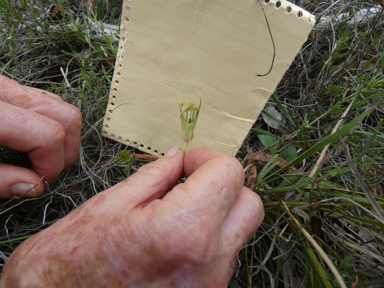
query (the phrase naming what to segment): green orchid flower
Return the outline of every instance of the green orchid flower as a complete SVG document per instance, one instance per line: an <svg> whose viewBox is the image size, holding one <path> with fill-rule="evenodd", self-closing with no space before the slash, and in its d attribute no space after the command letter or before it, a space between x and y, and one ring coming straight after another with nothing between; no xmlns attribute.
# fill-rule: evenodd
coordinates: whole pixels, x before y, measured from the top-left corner
<svg viewBox="0 0 384 288"><path fill-rule="evenodd" d="M186 152L187 147L188 143L192 141L194 137L194 130L197 122L201 107L201 94L199 90L199 95L200 101L199 106L196 106L193 102L189 101L184 102L180 103L176 93L174 93L180 110L180 115L182 131L182 138L184 142L184 146L183 151ZM173 88L171 84L172 90Z"/></svg>

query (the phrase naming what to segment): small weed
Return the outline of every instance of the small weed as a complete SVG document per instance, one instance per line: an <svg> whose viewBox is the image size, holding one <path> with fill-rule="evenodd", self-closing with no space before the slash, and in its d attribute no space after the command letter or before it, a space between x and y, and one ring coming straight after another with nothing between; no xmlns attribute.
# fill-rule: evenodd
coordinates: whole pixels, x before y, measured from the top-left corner
<svg viewBox="0 0 384 288"><path fill-rule="evenodd" d="M125 166L123 170L125 172L129 172L129 175L133 174L133 168L136 160L135 156L133 156L131 157L128 152L129 151L123 150L118 155L118 156L120 159L117 163L117 165L121 165ZM116 178L119 180L124 180L127 178L123 176L120 176Z"/></svg>

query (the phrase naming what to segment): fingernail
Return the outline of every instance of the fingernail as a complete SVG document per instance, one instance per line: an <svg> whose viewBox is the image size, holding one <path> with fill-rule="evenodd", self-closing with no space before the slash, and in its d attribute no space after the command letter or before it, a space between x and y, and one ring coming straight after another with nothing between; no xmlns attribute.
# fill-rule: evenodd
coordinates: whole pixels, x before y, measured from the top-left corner
<svg viewBox="0 0 384 288"><path fill-rule="evenodd" d="M24 196L22 195L29 197L36 197L36 192L33 184L22 183L18 183L13 185L12 185L10 190L12 194L12 195L17 196Z"/></svg>
<svg viewBox="0 0 384 288"><path fill-rule="evenodd" d="M172 147L166 152L164 156L166 157L170 157L175 155L179 150L179 148L175 146Z"/></svg>

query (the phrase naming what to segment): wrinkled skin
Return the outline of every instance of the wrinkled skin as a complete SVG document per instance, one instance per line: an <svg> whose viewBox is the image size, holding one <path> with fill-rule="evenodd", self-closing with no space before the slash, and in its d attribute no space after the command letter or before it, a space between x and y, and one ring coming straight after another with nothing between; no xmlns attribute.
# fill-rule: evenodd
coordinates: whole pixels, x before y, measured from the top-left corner
<svg viewBox="0 0 384 288"><path fill-rule="evenodd" d="M0 286L9 287L139 287L226 287L236 265L236 255L243 245L260 225L264 215L261 199L253 192L243 186L244 177L243 168L235 158L203 148L192 149L184 155L182 151L173 147L163 158L142 167L135 174L116 186L95 196L55 224L22 243L11 256L5 266ZM188 178L185 183L175 186L183 171Z"/></svg>
<svg viewBox="0 0 384 288"><path fill-rule="evenodd" d="M16 150L28 152L28 156L32 165L30 169L0 163L0 198L7 198L24 195L23 190L13 196L11 188L14 184L23 183L32 187L37 184L34 190L29 191L25 196L30 197L40 196L44 190L44 186L40 179L44 175L44 181L51 182L66 168L73 164L77 159L79 149L82 118L80 111L74 106L65 102L58 96L49 92L34 88L23 86L12 80L0 75L0 144Z"/></svg>

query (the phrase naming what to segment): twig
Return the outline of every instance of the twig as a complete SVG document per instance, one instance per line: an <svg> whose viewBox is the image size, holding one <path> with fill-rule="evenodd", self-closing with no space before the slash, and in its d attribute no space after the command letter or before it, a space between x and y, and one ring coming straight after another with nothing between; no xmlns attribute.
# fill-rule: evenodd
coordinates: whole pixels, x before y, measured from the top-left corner
<svg viewBox="0 0 384 288"><path fill-rule="evenodd" d="M255 268L259 268L254 272L252 273L252 277L256 276L260 271L261 267L267 267L265 266L267 262L271 256L274 251L274 248L276 244L277 237L273 237L271 244L263 260L260 264L259 266L253 267ZM254 248L254 245L253 246Z"/></svg>
<svg viewBox="0 0 384 288"><path fill-rule="evenodd" d="M274 278L271 272L264 266L256 266L252 267L249 268L257 268L262 270L268 274L270 280L270 284L272 288L275 288L275 283Z"/></svg>
<svg viewBox="0 0 384 288"><path fill-rule="evenodd" d="M43 181L44 177L43 175L38 182L36 183L38 184L36 184L25 192L22 196L13 196L17 199L20 199L25 196L28 192L33 190Z"/></svg>
<svg viewBox="0 0 384 288"><path fill-rule="evenodd" d="M103 117L101 118L92 126L88 130L81 138L81 140L84 140L89 133L98 126L98 124L111 114L112 114L112 112L119 108L119 107L125 105L130 104L132 103L123 103L121 104L120 104L110 112Z"/></svg>
<svg viewBox="0 0 384 288"><path fill-rule="evenodd" d="M320 156L310 174L309 177L313 177L314 176L322 161L330 145L331 144L329 144L324 147ZM334 134L338 129L344 120L347 114L352 106L354 102L355 101L351 101L351 102L338 121L333 129L331 134Z"/></svg>
<svg viewBox="0 0 384 288"><path fill-rule="evenodd" d="M368 187L367 186L358 172L351 158L348 147L342 138L340 138L341 147L343 151L347 161L361 188L367 197L375 211L376 211L381 220L384 224L384 214L382 210L379 206L374 199L372 194Z"/></svg>
<svg viewBox="0 0 384 288"><path fill-rule="evenodd" d="M60 69L60 70L63 76L64 80L66 84L66 86L69 90L72 97L73 101L75 101L75 97L74 93L72 89L72 87L68 80L67 76L68 72L68 65L67 67L65 71L64 70L61 66ZM67 63L69 64L71 62Z"/></svg>
<svg viewBox="0 0 384 288"><path fill-rule="evenodd" d="M267 76L272 71L274 63L276 52L275 44L274 41L271 30L269 24L264 8L261 3L260 0L258 0L259 3L265 18L269 32L273 46L273 49L274 51L271 66L269 70L266 74L257 74L254 76L262 77Z"/></svg>
<svg viewBox="0 0 384 288"><path fill-rule="evenodd" d="M61 83L49 81L31 81L20 78L11 74L4 70L5 69L0 68L0 72L3 73L7 74L11 79L17 79L19 81L23 81L27 83L38 84L55 84L59 85Z"/></svg>
<svg viewBox="0 0 384 288"><path fill-rule="evenodd" d="M314 247L318 252L324 261L328 266L334 275L336 280L341 287L343 288L347 288L346 284L345 283L337 269L326 254L313 238L311 236L298 221L291 213L284 200L282 203L285 207L287 212L291 217L292 219L307 239Z"/></svg>

